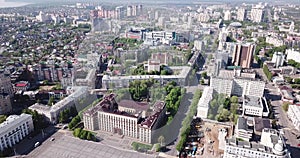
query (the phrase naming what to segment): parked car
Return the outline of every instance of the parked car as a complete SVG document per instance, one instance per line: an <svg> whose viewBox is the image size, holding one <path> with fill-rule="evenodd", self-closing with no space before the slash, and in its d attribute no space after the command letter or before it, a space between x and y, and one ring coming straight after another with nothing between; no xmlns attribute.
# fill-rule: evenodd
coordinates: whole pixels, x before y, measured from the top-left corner
<svg viewBox="0 0 300 158"><path fill-rule="evenodd" d="M39 146L40 144L40 142L36 142L34 146L35 148Z"/></svg>

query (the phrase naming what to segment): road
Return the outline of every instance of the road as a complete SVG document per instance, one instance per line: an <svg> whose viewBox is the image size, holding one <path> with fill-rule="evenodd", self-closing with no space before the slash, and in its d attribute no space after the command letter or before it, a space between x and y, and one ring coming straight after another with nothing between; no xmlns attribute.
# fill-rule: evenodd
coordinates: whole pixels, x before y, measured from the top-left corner
<svg viewBox="0 0 300 158"><path fill-rule="evenodd" d="M56 139L54 141L50 141L50 138L44 142L38 147L27 155L28 157L33 158L51 158L55 157L66 158L70 158L74 157L79 158L93 158L91 157L98 158L98 157L105 158L141 158L139 157L148 158L153 158L157 156L153 155L149 155L133 151L119 149L106 145L101 142L95 142L83 140L74 137L69 135L69 132L65 132L61 130L57 131L54 135L50 137Z"/></svg>
<svg viewBox="0 0 300 158"><path fill-rule="evenodd" d="M277 122L279 126L279 130L280 129L284 131L284 137L286 141L287 146L292 155L292 157L296 157L300 155L300 151L298 147L297 146L300 142L298 139L297 141L296 135L292 134L293 133L297 133L297 132L291 122L288 118L286 112L284 112L282 106L283 102L281 101L281 97L279 91L278 93L277 87L273 86L272 83L267 81L266 87L266 89L270 92L265 94L266 98L271 100L271 104L272 104L275 116L275 119L279 120ZM260 74L265 80L266 78L267 77L263 74L262 70L260 71L256 71L262 74Z"/></svg>

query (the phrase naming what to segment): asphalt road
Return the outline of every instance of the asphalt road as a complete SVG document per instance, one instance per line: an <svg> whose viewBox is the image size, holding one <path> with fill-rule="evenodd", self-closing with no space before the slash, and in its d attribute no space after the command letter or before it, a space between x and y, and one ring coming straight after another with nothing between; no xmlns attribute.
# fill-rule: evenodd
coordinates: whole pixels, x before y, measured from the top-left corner
<svg viewBox="0 0 300 158"><path fill-rule="evenodd" d="M281 97L276 87L275 87L270 84L266 84L266 88L270 91L269 92L267 95L266 93L266 97L271 100L271 104L272 104L275 115L275 119L279 120L278 121L279 129L284 131L284 135L283 135L286 141L287 146L289 150L291 153L292 157L299 157L300 153L300 149L299 149L298 145L300 142L293 133L298 134L300 133L296 131L290 120L289 120L285 111L283 111Z"/></svg>
<svg viewBox="0 0 300 158"><path fill-rule="evenodd" d="M34 158L52 158L56 157L63 158L100 158L98 157L105 158L142 158L140 157L147 158L152 158L156 156L152 155L149 155L133 151L127 150L118 149L110 146L105 145L100 142L95 142L83 140L73 137L61 130L60 130L48 139L42 143L39 147L36 148L25 157ZM52 141L49 139L53 138L56 140Z"/></svg>

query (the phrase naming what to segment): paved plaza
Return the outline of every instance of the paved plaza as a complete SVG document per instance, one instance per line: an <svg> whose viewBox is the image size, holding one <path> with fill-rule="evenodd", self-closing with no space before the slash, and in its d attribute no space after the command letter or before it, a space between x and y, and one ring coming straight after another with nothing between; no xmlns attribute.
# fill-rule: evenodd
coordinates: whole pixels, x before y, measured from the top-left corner
<svg viewBox="0 0 300 158"><path fill-rule="evenodd" d="M124 149L115 148L108 145L104 145L100 142L94 142L83 140L81 140L65 134L62 132L57 132L51 138L55 138L55 141L50 141L50 138L26 156L32 158L52 158L56 157L63 158L142 158L140 157L147 158L154 158L155 156L128 150Z"/></svg>

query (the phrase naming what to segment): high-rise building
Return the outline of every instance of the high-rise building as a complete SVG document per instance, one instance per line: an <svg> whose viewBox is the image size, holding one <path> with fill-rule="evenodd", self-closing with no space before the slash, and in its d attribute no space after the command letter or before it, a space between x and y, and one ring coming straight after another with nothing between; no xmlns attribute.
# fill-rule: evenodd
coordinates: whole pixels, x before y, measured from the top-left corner
<svg viewBox="0 0 300 158"><path fill-rule="evenodd" d="M258 23L262 22L264 14L264 11L262 7L258 6L254 7L252 7L251 12L251 19L253 22L257 22Z"/></svg>
<svg viewBox="0 0 300 158"><path fill-rule="evenodd" d="M124 18L125 14L125 10L123 6L119 6L115 8L115 13L116 19L120 19Z"/></svg>
<svg viewBox="0 0 300 158"><path fill-rule="evenodd" d="M224 12L224 20L226 21L231 20L231 14L230 10L228 10Z"/></svg>
<svg viewBox="0 0 300 158"><path fill-rule="evenodd" d="M240 21L244 21L245 20L247 15L246 14L246 9L244 8L239 8L237 12L237 20Z"/></svg>
<svg viewBox="0 0 300 158"><path fill-rule="evenodd" d="M155 11L155 18L154 16L155 20L158 20L159 19L160 15L159 11Z"/></svg>
<svg viewBox="0 0 300 158"><path fill-rule="evenodd" d="M133 10L132 6L127 6L127 15L128 17L133 16Z"/></svg>
<svg viewBox="0 0 300 158"><path fill-rule="evenodd" d="M273 54L272 61L274 64L275 62L275 67L279 68L277 67L282 66L283 66L285 58L285 54L281 52L276 52Z"/></svg>
<svg viewBox="0 0 300 158"><path fill-rule="evenodd" d="M142 5L138 5L138 15L142 14L143 12L143 6Z"/></svg>
<svg viewBox="0 0 300 158"><path fill-rule="evenodd" d="M241 66L243 68L250 68L252 63L253 58L253 54L255 50L255 44L251 43L237 43L236 45L235 43L234 51L232 57L232 64L235 66Z"/></svg>
<svg viewBox="0 0 300 158"><path fill-rule="evenodd" d="M159 17L158 20L157 26L162 27L164 28L165 24L165 18L163 17Z"/></svg>
<svg viewBox="0 0 300 158"><path fill-rule="evenodd" d="M136 5L132 5L132 16L137 16L138 14L138 6Z"/></svg>

